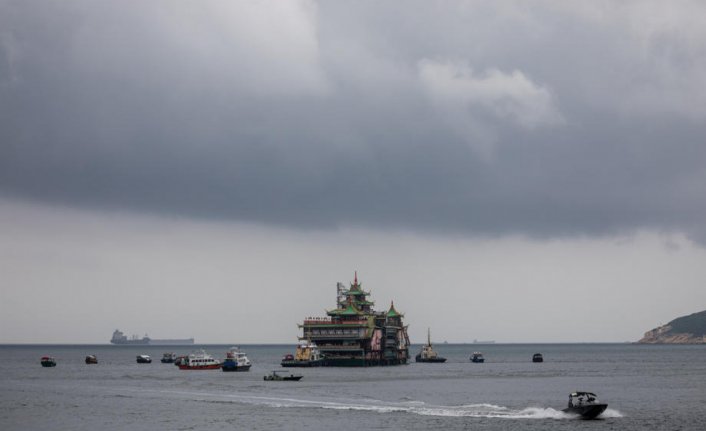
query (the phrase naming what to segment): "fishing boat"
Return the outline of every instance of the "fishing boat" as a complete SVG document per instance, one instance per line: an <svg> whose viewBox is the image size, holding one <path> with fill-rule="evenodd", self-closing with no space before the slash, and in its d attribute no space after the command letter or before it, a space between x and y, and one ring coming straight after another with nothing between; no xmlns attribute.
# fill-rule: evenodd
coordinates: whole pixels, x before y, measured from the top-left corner
<svg viewBox="0 0 706 431"><path fill-rule="evenodd" d="M309 339L299 344L296 349L295 355L288 354L283 357L281 364L284 367L316 367L324 365L325 360L323 356L320 352L317 345Z"/></svg>
<svg viewBox="0 0 706 431"><path fill-rule="evenodd" d="M295 374L286 375L282 374L288 372L288 370L274 370L269 374L264 376L262 380L269 381L298 381L302 379L303 375L293 375Z"/></svg>
<svg viewBox="0 0 706 431"><path fill-rule="evenodd" d="M426 345L422 346L422 350L416 355L415 360L416 362L437 363L442 363L446 361L446 358L440 357L433 349L430 339L430 330L428 327L428 340Z"/></svg>
<svg viewBox="0 0 706 431"><path fill-rule="evenodd" d="M247 371L251 368L251 363L245 353L240 351L238 347L233 347L226 353L226 357L221 366L222 371L226 372L233 371Z"/></svg>
<svg viewBox="0 0 706 431"><path fill-rule="evenodd" d="M85 357L85 363L88 364L97 364L98 362L97 357L94 355L89 355Z"/></svg>
<svg viewBox="0 0 706 431"><path fill-rule="evenodd" d="M540 363L543 362L543 355L540 353L535 353L532 358L532 362L536 363Z"/></svg>
<svg viewBox="0 0 706 431"><path fill-rule="evenodd" d="M184 358L178 367L182 370L209 370L218 369L221 367L221 363L203 350L193 352Z"/></svg>
<svg viewBox="0 0 706 431"><path fill-rule="evenodd" d="M56 361L53 357L49 356L43 356L40 362L43 367L55 367L56 365Z"/></svg>
<svg viewBox="0 0 706 431"><path fill-rule="evenodd" d="M569 394L568 406L562 412L579 415L584 419L594 419L607 409L607 404L599 402L598 398L594 393L586 392L577 392L579 391Z"/></svg>
<svg viewBox="0 0 706 431"><path fill-rule="evenodd" d="M175 366L179 366L180 365L186 360L187 356L188 355L180 355L176 357L173 363Z"/></svg>
<svg viewBox="0 0 706 431"><path fill-rule="evenodd" d="M176 355L175 353L167 352L168 353L163 353L163 356L160 361L162 362L160 363L174 363L176 359Z"/></svg>
<svg viewBox="0 0 706 431"><path fill-rule="evenodd" d="M136 360L137 363L140 364L150 364L152 361L151 357L147 355L137 355Z"/></svg>
<svg viewBox="0 0 706 431"><path fill-rule="evenodd" d="M484 358L482 353L480 352L473 352L473 353L470 359L472 363L484 363Z"/></svg>

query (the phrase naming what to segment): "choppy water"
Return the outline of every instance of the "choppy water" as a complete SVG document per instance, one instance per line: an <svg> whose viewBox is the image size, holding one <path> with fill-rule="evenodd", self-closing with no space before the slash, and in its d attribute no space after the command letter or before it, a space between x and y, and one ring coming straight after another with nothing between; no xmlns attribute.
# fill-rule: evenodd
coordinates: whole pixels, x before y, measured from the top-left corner
<svg viewBox="0 0 706 431"><path fill-rule="evenodd" d="M706 430L706 346L647 346L622 344L534 345L438 345L436 350L450 360L444 364L415 364L394 367L297 369L305 377L299 382L265 382L261 378L270 370L279 368L280 356L293 350L293 346L241 346L255 364L248 373L224 373L220 371L181 371L173 365L158 362L163 352L189 353L189 347L69 346L0 346L0 430L88 430L125 429L137 430L242 429L251 430L396 429L563 430L584 429L645 430ZM570 391L585 390L596 392L610 406L600 421L583 421L561 412ZM59 361L56 368L41 368L39 358L48 353ZM473 364L467 359L474 350L484 351L486 364ZM223 357L228 346L201 346L216 357ZM135 363L136 354L150 354L155 362L145 365ZM99 365L85 365L84 356L96 353ZM534 352L544 353L545 363L530 363Z"/></svg>

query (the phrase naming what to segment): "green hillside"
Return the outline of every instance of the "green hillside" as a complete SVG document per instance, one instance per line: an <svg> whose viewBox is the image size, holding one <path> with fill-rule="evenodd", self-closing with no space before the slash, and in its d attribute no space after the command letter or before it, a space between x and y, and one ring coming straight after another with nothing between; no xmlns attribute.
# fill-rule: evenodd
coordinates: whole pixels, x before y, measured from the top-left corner
<svg viewBox="0 0 706 431"><path fill-rule="evenodd" d="M706 333L706 310L686 316L680 317L668 323L671 328L670 333L689 333L695 336L704 336Z"/></svg>

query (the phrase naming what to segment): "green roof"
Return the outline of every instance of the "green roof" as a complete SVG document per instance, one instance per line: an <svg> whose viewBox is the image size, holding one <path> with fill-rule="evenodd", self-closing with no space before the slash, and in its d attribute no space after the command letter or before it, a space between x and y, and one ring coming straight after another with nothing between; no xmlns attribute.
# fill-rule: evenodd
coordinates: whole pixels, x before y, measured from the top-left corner
<svg viewBox="0 0 706 431"><path fill-rule="evenodd" d="M401 315L394 307L394 303L392 302L389 310L387 314L387 316L388 318L393 317L402 317L402 313Z"/></svg>
<svg viewBox="0 0 706 431"><path fill-rule="evenodd" d="M356 307L353 304L349 303L347 308L344 310L342 310L337 314L345 316L356 315L356 316L362 314L362 312Z"/></svg>

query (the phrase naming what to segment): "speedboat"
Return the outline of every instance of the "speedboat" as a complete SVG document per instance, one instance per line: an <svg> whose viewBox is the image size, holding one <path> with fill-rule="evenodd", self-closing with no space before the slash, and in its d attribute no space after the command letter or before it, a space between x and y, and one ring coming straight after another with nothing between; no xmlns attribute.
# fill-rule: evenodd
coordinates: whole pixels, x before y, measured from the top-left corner
<svg viewBox="0 0 706 431"><path fill-rule="evenodd" d="M85 363L88 364L97 364L98 362L97 357L94 355L89 355L85 357Z"/></svg>
<svg viewBox="0 0 706 431"><path fill-rule="evenodd" d="M223 362L221 366L222 371L226 372L229 371L247 371L251 368L251 363L245 353L240 351L238 347L232 347L226 354L226 358Z"/></svg>
<svg viewBox="0 0 706 431"><path fill-rule="evenodd" d="M430 339L430 331L428 328L428 340L427 344L422 346L422 350L415 357L415 362L438 363L442 363L446 361L446 359L438 355L433 349Z"/></svg>
<svg viewBox="0 0 706 431"><path fill-rule="evenodd" d="M298 381L302 379L303 375L293 375L295 374L286 375L282 374L288 372L288 370L274 370L269 374L264 376L262 380L269 381Z"/></svg>
<svg viewBox="0 0 706 431"><path fill-rule="evenodd" d="M584 419L594 419L606 410L608 404L604 403L600 403L596 395L589 392L574 392L569 395L569 399L567 408L563 409L563 412L573 414L579 415Z"/></svg>
<svg viewBox="0 0 706 431"><path fill-rule="evenodd" d="M56 365L56 361L53 357L47 356L43 356L40 362L43 367L55 367Z"/></svg>
<svg viewBox="0 0 706 431"><path fill-rule="evenodd" d="M140 364L148 364L152 362L152 360L150 356L146 355L137 355L136 360L137 363Z"/></svg>
<svg viewBox="0 0 706 431"><path fill-rule="evenodd" d="M176 355L175 353L167 352L168 353L164 353L163 356L160 361L162 362L160 363L174 363L176 359Z"/></svg>
<svg viewBox="0 0 706 431"><path fill-rule="evenodd" d="M470 359L472 363L484 363L484 358L482 353L480 352L473 352L473 353Z"/></svg>
<svg viewBox="0 0 706 431"><path fill-rule="evenodd" d="M203 350L191 353L185 358L182 361L178 367L182 370L209 370L218 369L221 367L221 363Z"/></svg>
<svg viewBox="0 0 706 431"><path fill-rule="evenodd" d="M535 353L532 358L532 362L536 363L540 363L543 362L543 355L540 353Z"/></svg>
<svg viewBox="0 0 706 431"><path fill-rule="evenodd" d="M310 340L299 343L296 349L295 355L288 354L284 356L281 362L281 366L286 367L311 367L322 366L325 360L323 356L320 352L317 345Z"/></svg>

